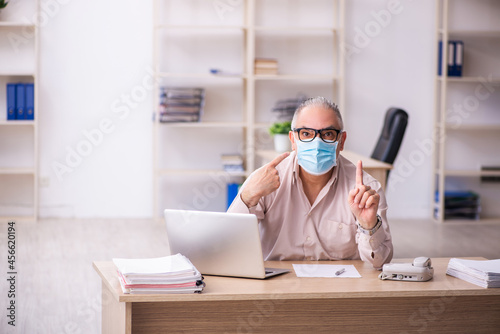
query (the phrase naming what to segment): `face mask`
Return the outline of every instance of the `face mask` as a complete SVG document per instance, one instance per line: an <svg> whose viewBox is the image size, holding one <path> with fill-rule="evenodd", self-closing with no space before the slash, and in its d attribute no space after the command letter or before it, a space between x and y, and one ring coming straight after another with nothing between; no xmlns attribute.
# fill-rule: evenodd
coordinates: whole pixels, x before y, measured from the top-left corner
<svg viewBox="0 0 500 334"><path fill-rule="evenodd" d="M327 143L317 137L310 142L302 142L296 138L297 149L298 163L307 173L314 175L323 175L332 169L336 164L336 152L338 141L333 143Z"/></svg>

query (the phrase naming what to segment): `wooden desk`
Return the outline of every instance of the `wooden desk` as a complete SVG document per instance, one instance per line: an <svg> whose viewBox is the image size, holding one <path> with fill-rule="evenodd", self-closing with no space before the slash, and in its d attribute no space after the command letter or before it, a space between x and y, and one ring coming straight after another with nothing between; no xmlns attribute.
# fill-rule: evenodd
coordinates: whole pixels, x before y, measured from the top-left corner
<svg viewBox="0 0 500 334"><path fill-rule="evenodd" d="M387 171L393 168L391 164L390 164L361 155L347 150L343 150L340 154L355 164L356 164L359 159L363 162L363 170L372 176L380 182L384 190L386 186L387 180ZM261 160L261 165L269 162L280 154L270 150L264 151L258 151L257 153Z"/></svg>
<svg viewBox="0 0 500 334"><path fill-rule="evenodd" d="M113 262L94 262L94 267L102 279L103 298L102 305L102 333L312 333L342 332L346 333L445 332L453 333L498 332L500 325L500 289L485 289L445 274L449 258L432 259L435 271L434 278L427 282L382 281L378 279L379 272L361 261L335 261L334 264L354 264L363 278L299 278L292 272L266 280L205 276L207 286L202 294L176 295L125 295L121 291ZM292 268L292 262L267 262L267 266ZM396 262L409 262L412 260L401 260ZM331 262L319 262L326 265Z"/></svg>

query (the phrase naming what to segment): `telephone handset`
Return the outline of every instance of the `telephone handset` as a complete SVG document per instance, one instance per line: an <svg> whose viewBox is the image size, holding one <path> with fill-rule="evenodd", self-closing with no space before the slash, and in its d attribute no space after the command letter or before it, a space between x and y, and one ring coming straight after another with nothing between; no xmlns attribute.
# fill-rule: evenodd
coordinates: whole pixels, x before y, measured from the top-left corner
<svg viewBox="0 0 500 334"><path fill-rule="evenodd" d="M431 259L426 257L418 257L414 259L413 263L391 263L383 265L382 272L379 276L380 279L385 280L415 281L426 281L431 280L433 276L434 270L431 264Z"/></svg>

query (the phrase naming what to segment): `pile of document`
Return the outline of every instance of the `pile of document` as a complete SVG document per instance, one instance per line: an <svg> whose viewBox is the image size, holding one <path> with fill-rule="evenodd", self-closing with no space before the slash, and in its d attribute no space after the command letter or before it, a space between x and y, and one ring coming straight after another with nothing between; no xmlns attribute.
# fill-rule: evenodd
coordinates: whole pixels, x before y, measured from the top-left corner
<svg viewBox="0 0 500 334"><path fill-rule="evenodd" d="M480 204L480 197L477 193L470 191L446 191L444 195L444 219L471 219L476 220L480 218L481 207ZM436 202L435 215L437 219L439 217L438 192L436 192Z"/></svg>
<svg viewBox="0 0 500 334"><path fill-rule="evenodd" d="M299 105L307 99L307 96L299 94L296 98L283 99L276 102L271 111L276 115L278 120L292 120L295 111Z"/></svg>
<svg viewBox="0 0 500 334"><path fill-rule="evenodd" d="M256 58L254 62L254 73L257 75L277 75L278 73L278 61L275 59L260 58Z"/></svg>
<svg viewBox="0 0 500 334"><path fill-rule="evenodd" d="M500 259L490 260L471 260L452 258L449 262L447 269L447 274L485 288L500 288Z"/></svg>
<svg viewBox="0 0 500 334"><path fill-rule="evenodd" d="M200 273L190 261L184 256L179 254L159 258L139 259L112 259L118 270L118 274L120 283L123 293L132 294L144 294L187 293L202 292L205 285L203 278Z"/></svg>
<svg viewBox="0 0 500 334"><path fill-rule="evenodd" d="M221 157L222 164L224 171L229 172L244 172L243 161L243 157L239 154L222 154Z"/></svg>
<svg viewBox="0 0 500 334"><path fill-rule="evenodd" d="M204 104L204 88L175 87L161 87L159 111L160 113L160 122L195 122L200 121L200 117L202 113Z"/></svg>

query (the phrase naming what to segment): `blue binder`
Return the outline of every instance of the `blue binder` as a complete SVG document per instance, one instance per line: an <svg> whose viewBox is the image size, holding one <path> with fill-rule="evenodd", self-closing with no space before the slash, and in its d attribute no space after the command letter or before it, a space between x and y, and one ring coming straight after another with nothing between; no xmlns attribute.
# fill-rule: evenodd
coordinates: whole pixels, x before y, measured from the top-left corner
<svg viewBox="0 0 500 334"><path fill-rule="evenodd" d="M11 83L7 83L7 120L15 120L16 118L16 84Z"/></svg>
<svg viewBox="0 0 500 334"><path fill-rule="evenodd" d="M462 71L464 52L464 45L463 41L454 41L455 47L455 59L454 76L462 77Z"/></svg>
<svg viewBox="0 0 500 334"><path fill-rule="evenodd" d="M18 83L20 84L16 84L16 119L21 120L26 118L25 109L25 85L22 83Z"/></svg>
<svg viewBox="0 0 500 334"><path fill-rule="evenodd" d="M236 197L238 193L239 187L240 185L237 183L228 183L227 186L227 210L231 204Z"/></svg>
<svg viewBox="0 0 500 334"><path fill-rule="evenodd" d="M26 84L25 85L25 115L27 120L34 120L34 84L32 83L28 83Z"/></svg>

